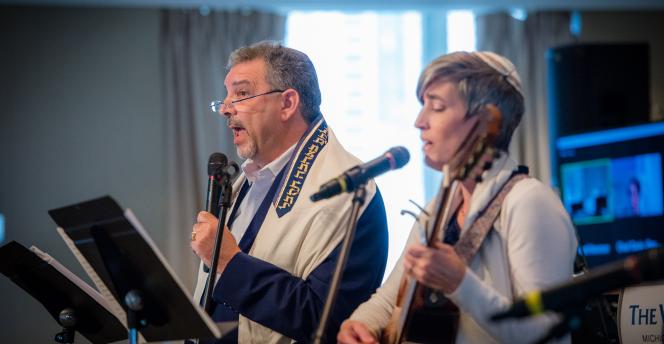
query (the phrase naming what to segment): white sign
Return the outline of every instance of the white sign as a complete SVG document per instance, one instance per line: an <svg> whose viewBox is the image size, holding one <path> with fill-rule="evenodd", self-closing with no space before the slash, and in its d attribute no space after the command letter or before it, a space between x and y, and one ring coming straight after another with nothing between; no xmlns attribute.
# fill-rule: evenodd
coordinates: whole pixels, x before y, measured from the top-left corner
<svg viewBox="0 0 664 344"><path fill-rule="evenodd" d="M620 297L620 304L618 314L619 330L620 340L622 344L642 343L664 343L664 284L661 283L657 285L646 285L627 288L622 291Z"/></svg>

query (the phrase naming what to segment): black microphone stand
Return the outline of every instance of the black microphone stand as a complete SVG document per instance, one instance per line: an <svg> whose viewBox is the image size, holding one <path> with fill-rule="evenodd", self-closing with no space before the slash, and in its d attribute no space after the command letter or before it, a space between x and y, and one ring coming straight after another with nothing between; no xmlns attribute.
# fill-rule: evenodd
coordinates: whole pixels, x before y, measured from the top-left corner
<svg viewBox="0 0 664 344"><path fill-rule="evenodd" d="M324 342L325 331L337 296L340 282L350 251L355 234L360 208L365 203L366 193L365 183L357 186L353 196L351 213L342 246L339 255L324 307L321 316L319 324L312 340L316 344Z"/></svg>
<svg viewBox="0 0 664 344"><path fill-rule="evenodd" d="M216 274L223 236L228 210L231 204L232 185L231 182L232 176L228 173L224 171L222 174L222 193L219 207L221 208L219 217L212 258L205 289L203 304L205 310L208 314L212 314L212 296L214 288Z"/></svg>

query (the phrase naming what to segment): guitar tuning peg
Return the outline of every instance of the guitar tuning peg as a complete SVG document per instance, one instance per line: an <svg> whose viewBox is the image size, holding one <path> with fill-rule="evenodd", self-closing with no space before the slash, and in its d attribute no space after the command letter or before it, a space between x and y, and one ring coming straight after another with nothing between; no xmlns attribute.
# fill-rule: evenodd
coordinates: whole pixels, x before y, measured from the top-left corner
<svg viewBox="0 0 664 344"><path fill-rule="evenodd" d="M425 211L422 207L412 200L408 200L413 204L422 212L419 215L409 210L403 209L400 212L401 215L409 215L413 217L417 223L420 244L427 245L429 239L427 235L426 228L428 228L428 223L427 219L429 215L429 213ZM421 214L426 215L422 218Z"/></svg>
<svg viewBox="0 0 664 344"><path fill-rule="evenodd" d="M411 199L409 199L409 202L416 206L421 212L428 216L430 215L424 208L417 203Z"/></svg>
<svg viewBox="0 0 664 344"><path fill-rule="evenodd" d="M409 215L413 217L416 221L420 221L420 215L419 215L412 211L405 209L400 210L400 215ZM430 216L428 212L421 206L411 199L409 199L409 202L416 206L419 210L420 212L426 216Z"/></svg>
<svg viewBox="0 0 664 344"><path fill-rule="evenodd" d="M491 169L492 165L492 161L487 161L484 163L483 170L487 170Z"/></svg>
<svg viewBox="0 0 664 344"><path fill-rule="evenodd" d="M481 175L479 175L475 177L475 182L477 183L481 183L483 179Z"/></svg>
<svg viewBox="0 0 664 344"><path fill-rule="evenodd" d="M409 210L402 209L400 212L400 215L406 215L406 214L411 216L416 220L418 219L418 215L413 212Z"/></svg>

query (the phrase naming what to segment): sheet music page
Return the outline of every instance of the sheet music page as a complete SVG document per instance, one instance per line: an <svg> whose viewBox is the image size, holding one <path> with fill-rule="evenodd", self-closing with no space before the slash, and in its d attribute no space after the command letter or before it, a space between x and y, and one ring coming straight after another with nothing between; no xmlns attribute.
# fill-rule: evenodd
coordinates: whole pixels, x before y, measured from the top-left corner
<svg viewBox="0 0 664 344"><path fill-rule="evenodd" d="M31 246L30 250L43 260L53 267L87 294L112 314L117 315L113 310L111 305L107 301L101 294L65 267L55 259L35 246ZM124 319L118 318L121 322Z"/></svg>
<svg viewBox="0 0 664 344"><path fill-rule="evenodd" d="M66 233L63 228L59 227L58 226L57 231L65 242L69 248L93 282L99 291L99 293L106 301L110 308L110 310L122 323L126 328L126 314L124 310L98 275L90 265L85 257L80 252L73 241Z"/></svg>
<svg viewBox="0 0 664 344"><path fill-rule="evenodd" d="M73 241L66 233L63 228L59 227L58 226L57 231L83 268L98 289L98 294L106 301L105 303L108 307L104 306L127 328L126 313L122 307L117 301L105 284L78 249ZM138 333L138 343L146 343L146 341L141 333Z"/></svg>
<svg viewBox="0 0 664 344"><path fill-rule="evenodd" d="M124 213L126 218L143 238L158 258L163 266L164 266L183 293L188 296L187 298L197 312L217 337L221 337L222 333L218 325L210 318L208 314L204 312L203 308L193 302L193 297L188 292L181 281L159 249L146 231L131 210L127 208Z"/></svg>

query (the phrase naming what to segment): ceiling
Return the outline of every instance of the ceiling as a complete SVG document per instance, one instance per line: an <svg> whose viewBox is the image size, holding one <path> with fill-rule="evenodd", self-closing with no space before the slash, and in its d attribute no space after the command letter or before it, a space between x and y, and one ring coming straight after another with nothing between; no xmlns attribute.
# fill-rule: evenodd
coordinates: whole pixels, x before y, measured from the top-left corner
<svg viewBox="0 0 664 344"><path fill-rule="evenodd" d="M305 10L400 10L415 9L419 10L452 9L465 9L482 10L523 8L527 10L538 9L606 10L651 9L664 9L664 0L337 0L333 1L325 0L0 0L0 4L25 5L104 7L172 7L194 8L198 7L219 8L258 8L285 11L296 9Z"/></svg>

